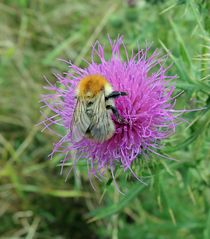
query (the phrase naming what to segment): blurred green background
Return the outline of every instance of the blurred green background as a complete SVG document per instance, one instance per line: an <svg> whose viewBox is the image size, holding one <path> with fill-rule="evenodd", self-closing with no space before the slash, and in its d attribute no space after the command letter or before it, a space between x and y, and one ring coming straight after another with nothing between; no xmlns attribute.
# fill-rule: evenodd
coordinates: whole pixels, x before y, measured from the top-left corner
<svg viewBox="0 0 210 239"><path fill-rule="evenodd" d="M135 165L137 173L147 181L148 186L143 185L129 176L123 177L123 171L116 176L122 191L126 191L126 195L121 195L111 181L94 182L98 191L94 192L88 180L86 167L79 165L77 175L72 173L65 184L65 175L61 177L58 165L63 155L58 155L49 162L48 157L54 143L58 138L49 131L41 132L41 127L34 126L43 119L40 113L40 94L44 93L43 87L46 83L43 78L43 74L52 82L56 82L52 73L67 71L67 65L57 60L58 58L69 59L83 68L82 58L90 59L91 47L95 40L108 44L107 34L114 38L122 34L129 50L137 50L137 43L144 47L146 42L153 43L152 48L161 48L164 54L170 50L169 63L174 62L169 74L178 74L176 93L184 89L184 93L177 101L177 109L191 109L209 106L210 50L210 2L203 0L158 0L141 0L137 1L107 0L0 0L0 7L0 238L77 238L148 239L165 239L176 238L191 239L210 238L210 169L209 165L210 145L210 134L209 130L210 116L208 109L184 114L185 119L190 122L178 127L175 135L166 141L162 153L178 160L173 161L150 155L143 161L140 156Z"/></svg>

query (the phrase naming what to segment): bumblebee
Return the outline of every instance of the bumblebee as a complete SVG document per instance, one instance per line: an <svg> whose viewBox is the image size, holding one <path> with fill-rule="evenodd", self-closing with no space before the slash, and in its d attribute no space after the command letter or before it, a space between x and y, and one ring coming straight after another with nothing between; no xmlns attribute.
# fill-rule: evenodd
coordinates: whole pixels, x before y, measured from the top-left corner
<svg viewBox="0 0 210 239"><path fill-rule="evenodd" d="M111 138L115 131L115 126L114 122L112 118L112 114L119 123L124 123L125 121L123 117L119 113L115 106L114 99L121 96L125 96L128 94L126 92L114 91L111 85L108 80L104 77L100 75L88 75L80 80L76 89L76 105L74 111L71 128L73 140L78 142L84 137L94 140L98 142L103 142Z"/></svg>

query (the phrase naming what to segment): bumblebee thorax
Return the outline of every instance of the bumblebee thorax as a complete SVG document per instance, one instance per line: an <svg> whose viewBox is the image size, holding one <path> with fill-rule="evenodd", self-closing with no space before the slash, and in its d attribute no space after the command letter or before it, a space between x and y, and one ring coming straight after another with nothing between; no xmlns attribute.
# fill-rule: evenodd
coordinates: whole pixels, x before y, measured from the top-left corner
<svg viewBox="0 0 210 239"><path fill-rule="evenodd" d="M76 94L81 97L86 97L90 98L95 96L102 91L105 91L105 95L106 93L109 94L112 90L112 88L110 84L106 78L100 75L89 75L81 79L77 87Z"/></svg>

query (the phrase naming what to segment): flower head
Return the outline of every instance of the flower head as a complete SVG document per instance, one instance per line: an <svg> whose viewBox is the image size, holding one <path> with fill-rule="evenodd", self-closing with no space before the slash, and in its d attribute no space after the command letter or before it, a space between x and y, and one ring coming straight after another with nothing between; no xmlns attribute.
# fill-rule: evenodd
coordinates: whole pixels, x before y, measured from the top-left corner
<svg viewBox="0 0 210 239"><path fill-rule="evenodd" d="M65 128L66 134L62 136L59 142L54 145L53 153L58 152L62 152L66 155L63 161L71 160L71 155L68 153L76 150L77 154L75 161L82 157L86 157L89 167L89 171L95 175L102 175L105 170L109 169L113 170L117 164L121 164L125 170L130 169L133 161L136 160L138 155L142 155L147 151L155 152L162 140L168 137L175 132L175 116L173 111L174 103L172 96L175 86L170 82L176 77L167 75L167 71L169 67L164 67L166 57L161 57L159 52L156 49L152 54L150 48L138 50L136 54L132 53L130 57L121 37L114 41L110 40L110 44L112 52L110 59L105 59L104 47L97 41L92 50L92 60L85 69L83 69L69 62L69 71L65 76L57 75L56 76L60 86L51 85L47 88L53 91L53 94L43 96L43 102L56 114L46 119L45 123L52 124L58 124ZM126 120L126 124L121 124L113 118L115 126L115 133L111 138L102 142L96 142L84 136L79 142L72 141L71 125L76 104L75 91L80 80L90 75L101 75L110 82L114 90L128 92L127 96L116 98L115 105L121 116ZM122 55L122 50L127 58L124 62Z"/></svg>

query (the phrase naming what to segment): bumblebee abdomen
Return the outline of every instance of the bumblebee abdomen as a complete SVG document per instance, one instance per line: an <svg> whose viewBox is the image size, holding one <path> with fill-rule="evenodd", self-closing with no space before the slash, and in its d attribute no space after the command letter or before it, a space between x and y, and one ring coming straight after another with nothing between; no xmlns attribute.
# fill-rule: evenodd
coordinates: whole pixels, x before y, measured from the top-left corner
<svg viewBox="0 0 210 239"><path fill-rule="evenodd" d="M107 89L111 89L107 91L113 91L112 90L112 88L110 84L105 77L104 77L100 75L89 75L81 79L77 88L77 95L81 97L93 97L95 96L102 91L105 91L106 93Z"/></svg>

